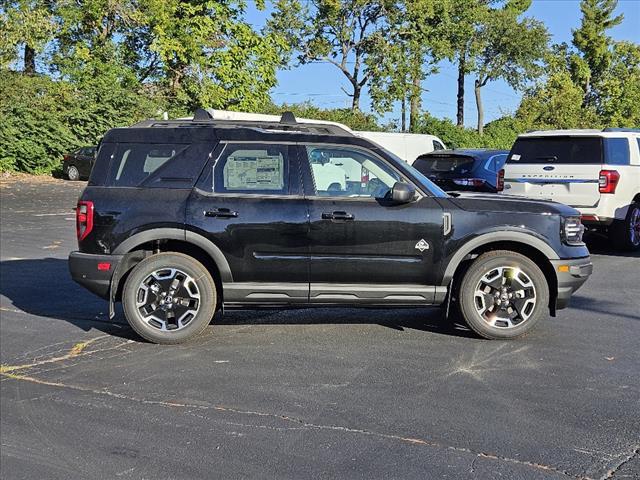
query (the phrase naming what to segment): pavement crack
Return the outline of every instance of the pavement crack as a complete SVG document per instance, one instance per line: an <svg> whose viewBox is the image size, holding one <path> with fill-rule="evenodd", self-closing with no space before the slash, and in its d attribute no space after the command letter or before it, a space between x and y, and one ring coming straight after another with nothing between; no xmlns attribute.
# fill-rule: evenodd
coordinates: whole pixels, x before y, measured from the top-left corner
<svg viewBox="0 0 640 480"><path fill-rule="evenodd" d="M623 466L630 461L636 456L637 456L640 451L640 445L638 445L627 455L626 455L615 465L610 469L602 476L601 476L599 480L604 480L613 478L618 470Z"/></svg>
<svg viewBox="0 0 640 480"><path fill-rule="evenodd" d="M587 477L577 476L549 465L502 456L488 452L476 451L469 448L459 447L425 439L337 425L327 425L311 423L299 418L287 415L250 410L244 410L222 405L198 404L165 400L149 400L111 391L106 388L94 388L46 380L26 375L4 371L0 375L19 381L25 381L41 385L68 389L90 394L103 395L121 400L169 408L182 408L192 410L226 412L241 415L275 419L298 424L299 428L291 428L286 430L298 430L302 429L313 430L331 431L376 437L418 446L438 448L473 455L477 458L485 459L513 464L547 472L552 472L571 478L587 480L592 480ZM273 428L265 425L249 425L254 428Z"/></svg>
<svg viewBox="0 0 640 480"><path fill-rule="evenodd" d="M44 365L53 364L72 359L78 357L92 355L96 353L118 348L122 345L95 350L85 351L90 345L102 339L111 337L112 336L107 334L93 338L83 342L79 342L73 345L71 349L65 354L23 364L14 365L0 364L0 374L4 375L21 370L25 370ZM128 341L125 343L129 343L132 341Z"/></svg>

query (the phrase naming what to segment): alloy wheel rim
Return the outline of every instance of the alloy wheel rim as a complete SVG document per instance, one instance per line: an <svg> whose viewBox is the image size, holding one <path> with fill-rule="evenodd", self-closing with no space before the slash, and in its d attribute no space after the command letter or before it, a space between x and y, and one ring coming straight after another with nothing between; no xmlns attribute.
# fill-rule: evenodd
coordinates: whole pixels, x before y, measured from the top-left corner
<svg viewBox="0 0 640 480"><path fill-rule="evenodd" d="M77 179L79 176L79 172L76 167L73 167L73 166L68 169L68 175L70 179Z"/></svg>
<svg viewBox="0 0 640 480"><path fill-rule="evenodd" d="M510 266L499 266L491 269L485 273L477 283L474 294L474 305L478 314L489 326L504 329L508 329L518 327L528 320L535 309L537 299L535 285L529 276L518 267Z"/></svg>
<svg viewBox="0 0 640 480"><path fill-rule="evenodd" d="M191 323L199 311L200 305L200 292L194 279L188 274L178 268L164 268L155 271L145 277L140 283L136 293L136 307L143 321L151 327L164 332L173 332L181 330Z"/></svg>
<svg viewBox="0 0 640 480"><path fill-rule="evenodd" d="M634 208L631 214L630 225L630 237L631 243L635 246L640 245L640 208Z"/></svg>

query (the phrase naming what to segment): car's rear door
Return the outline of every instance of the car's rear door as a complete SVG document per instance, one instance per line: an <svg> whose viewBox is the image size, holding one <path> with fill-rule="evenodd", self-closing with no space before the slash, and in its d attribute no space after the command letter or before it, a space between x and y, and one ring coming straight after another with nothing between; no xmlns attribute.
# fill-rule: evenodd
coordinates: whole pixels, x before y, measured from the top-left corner
<svg viewBox="0 0 640 480"><path fill-rule="evenodd" d="M549 199L577 207L591 207L596 205L600 198L598 183L599 175L603 162L603 139L599 137L579 136L541 136L539 137L522 137L516 140L505 165L505 188L504 193Z"/></svg>
<svg viewBox="0 0 640 480"><path fill-rule="evenodd" d="M187 230L203 235L220 249L228 262L234 282L224 285L224 303L254 303L261 304L284 303L306 303L308 299L308 266L307 243L308 224L307 207L302 193L296 148L294 144L244 141L220 143L188 200L186 220Z"/></svg>

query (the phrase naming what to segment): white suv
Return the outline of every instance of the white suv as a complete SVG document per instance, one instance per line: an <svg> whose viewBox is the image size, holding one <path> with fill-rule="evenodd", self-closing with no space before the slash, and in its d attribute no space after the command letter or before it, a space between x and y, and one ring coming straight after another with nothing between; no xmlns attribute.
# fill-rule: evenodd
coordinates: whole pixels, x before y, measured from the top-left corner
<svg viewBox="0 0 640 480"><path fill-rule="evenodd" d="M499 188L502 182L504 193L535 198L546 198L572 206L581 212L583 224L589 229L596 229L608 234L615 247L625 250L640 250L640 130L607 128L603 130L558 130L529 132L518 137L511 150L504 168L500 173Z"/></svg>

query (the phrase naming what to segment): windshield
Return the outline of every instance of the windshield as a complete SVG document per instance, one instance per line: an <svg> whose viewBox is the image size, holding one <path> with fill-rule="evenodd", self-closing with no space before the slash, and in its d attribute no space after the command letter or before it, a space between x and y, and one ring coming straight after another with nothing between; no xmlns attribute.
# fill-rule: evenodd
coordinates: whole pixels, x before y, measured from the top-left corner
<svg viewBox="0 0 640 480"><path fill-rule="evenodd" d="M419 181L422 186L434 196L441 198L445 197L449 197L449 195L419 171L411 165L409 164L393 153L385 149L380 147L386 154L394 159L398 163L402 165L405 169L409 171L414 178Z"/></svg>

